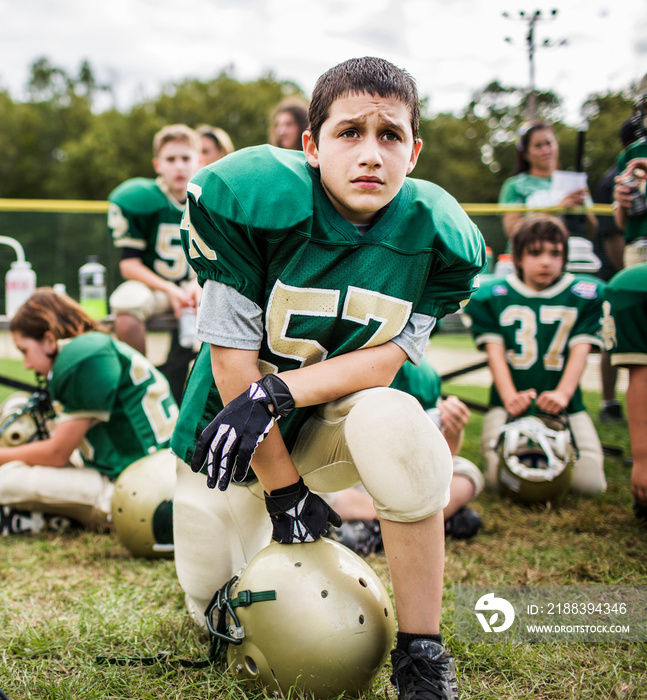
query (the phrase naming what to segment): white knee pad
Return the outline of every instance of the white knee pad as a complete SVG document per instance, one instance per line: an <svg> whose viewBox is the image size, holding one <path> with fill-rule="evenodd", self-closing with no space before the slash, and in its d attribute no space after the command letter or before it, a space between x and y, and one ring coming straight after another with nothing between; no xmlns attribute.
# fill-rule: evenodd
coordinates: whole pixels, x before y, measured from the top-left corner
<svg viewBox="0 0 647 700"><path fill-rule="evenodd" d="M476 498L482 491L485 483L484 476L475 464L463 457L459 456L453 456L453 472L455 476L462 476L470 480L474 487L474 493L472 498Z"/></svg>
<svg viewBox="0 0 647 700"><path fill-rule="evenodd" d="M415 398L403 392L392 389L367 390L349 413L345 425L346 441L363 484L374 500L376 510L380 517L399 522L412 522L424 519L442 510L449 501L449 486L452 474L452 458L446 441Z"/></svg>
<svg viewBox="0 0 647 700"><path fill-rule="evenodd" d="M153 316L170 311L172 307L169 298L163 291L153 290L141 282L134 280L128 280L117 287L111 295L109 300L111 311L115 314L130 314L143 323Z"/></svg>

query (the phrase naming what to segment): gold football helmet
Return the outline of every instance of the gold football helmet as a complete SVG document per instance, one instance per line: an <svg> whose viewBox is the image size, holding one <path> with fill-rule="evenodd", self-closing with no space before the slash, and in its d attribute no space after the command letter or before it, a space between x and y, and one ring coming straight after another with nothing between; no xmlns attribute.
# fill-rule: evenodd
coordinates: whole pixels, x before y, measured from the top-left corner
<svg viewBox="0 0 647 700"><path fill-rule="evenodd" d="M176 459L169 449L162 449L131 464L117 478L112 499L112 521L118 538L134 556L148 558L173 557L173 534L172 513L176 474Z"/></svg>
<svg viewBox="0 0 647 700"><path fill-rule="evenodd" d="M7 397L0 407L0 447L10 447L49 437L50 422L56 416L47 391L37 391L32 394L25 392L16 392Z"/></svg>
<svg viewBox="0 0 647 700"><path fill-rule="evenodd" d="M287 698L292 685L320 699L339 695L356 696L368 689L384 663L395 634L394 612L387 592L377 576L365 561L338 542L323 538L312 543L296 544L272 543L256 555L238 577L234 577L215 597L207 613L207 622L212 634L225 641L230 671L241 679L251 679L259 683L270 693L282 692ZM220 612L216 626L211 614L217 607Z"/></svg>

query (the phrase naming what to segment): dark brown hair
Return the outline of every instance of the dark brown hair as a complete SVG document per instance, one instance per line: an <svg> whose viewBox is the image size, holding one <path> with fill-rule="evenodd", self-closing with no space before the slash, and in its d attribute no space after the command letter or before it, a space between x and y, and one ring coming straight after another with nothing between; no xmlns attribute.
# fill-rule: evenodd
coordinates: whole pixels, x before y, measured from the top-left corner
<svg viewBox="0 0 647 700"><path fill-rule="evenodd" d="M513 233L512 244L513 261L519 278L523 280L523 276L520 265L524 252L529 251L540 250L544 243L562 244L563 267L565 268L568 257L568 231L560 219L547 214L539 213L528 215L522 218Z"/></svg>
<svg viewBox="0 0 647 700"><path fill-rule="evenodd" d="M314 142L318 145L321 127L329 115L330 108L335 100L347 95L366 93L384 98L392 97L400 100L408 107L411 118L411 124L414 141L418 141L419 133L420 109L418 92L413 78L405 71L383 59L374 57L350 59L330 69L318 79L313 92L309 112L310 129Z"/></svg>
<svg viewBox="0 0 647 700"><path fill-rule="evenodd" d="M515 167L513 176L523 172L528 172L530 169L530 164L524 155L528 149L532 134L539 130L548 130L554 133L552 126L546 122L535 121L525 124L520 130L520 135L516 145L516 154Z"/></svg>
<svg viewBox="0 0 647 700"><path fill-rule="evenodd" d="M275 134L275 123L278 115L285 112L290 114L293 118L298 127L301 135L308 127L308 106L307 102L297 97L287 97L279 103L270 116L269 140L271 145L278 145ZM299 138L299 144L297 150L302 150L301 142Z"/></svg>
<svg viewBox="0 0 647 700"><path fill-rule="evenodd" d="M57 340L75 337L87 332L97 330L97 324L84 310L77 302L66 295L55 292L50 288L37 288L29 299L20 307L9 323L9 330L38 341L42 340L47 331L51 331Z"/></svg>

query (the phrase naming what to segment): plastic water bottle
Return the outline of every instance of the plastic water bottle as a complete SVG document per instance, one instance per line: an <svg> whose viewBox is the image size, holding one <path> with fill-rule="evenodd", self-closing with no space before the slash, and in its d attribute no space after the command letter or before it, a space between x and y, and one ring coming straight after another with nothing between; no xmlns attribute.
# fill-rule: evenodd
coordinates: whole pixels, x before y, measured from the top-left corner
<svg viewBox="0 0 647 700"><path fill-rule="evenodd" d="M5 277L6 307L6 315L9 319L13 317L22 304L27 301L34 291L36 287L36 275L29 262L22 260L11 262L10 268Z"/></svg>
<svg viewBox="0 0 647 700"><path fill-rule="evenodd" d="M494 274L498 276L507 276L507 275L515 272L515 268L512 255L505 253L499 255L496 265L495 264Z"/></svg>
<svg viewBox="0 0 647 700"><path fill-rule="evenodd" d="M79 270L80 304L92 319L103 319L107 314L106 288L105 279L106 268L99 263L96 256L89 256L86 263Z"/></svg>
<svg viewBox="0 0 647 700"><path fill-rule="evenodd" d="M193 348L196 342L196 308L189 306L185 306L181 308L178 323L178 341L180 345L185 348Z"/></svg>

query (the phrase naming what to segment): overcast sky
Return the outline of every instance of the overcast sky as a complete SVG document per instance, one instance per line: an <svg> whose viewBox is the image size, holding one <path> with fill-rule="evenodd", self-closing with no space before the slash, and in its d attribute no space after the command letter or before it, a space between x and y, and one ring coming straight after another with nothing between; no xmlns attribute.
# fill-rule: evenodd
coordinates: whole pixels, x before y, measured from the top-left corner
<svg viewBox="0 0 647 700"><path fill-rule="evenodd" d="M364 55L379 55L410 71L433 112L458 111L466 106L473 92L495 79L507 85L529 85L529 65L526 40L528 25L518 18L520 9L530 13L539 8L546 17L554 7L559 10L555 19L538 22L535 32L537 45L548 39L558 45L565 38L568 45L536 49L536 88L555 90L565 101L568 122L577 123L580 105L590 93L621 90L647 73L647 2L643 0L562 0L551 5L498 0L285 0L98 0L0 0L0 88L9 89L15 99L21 99L31 63L41 55L75 75L82 60L88 58L99 79L113 83L119 106L123 108L144 97L154 96L163 84L191 77L209 80L230 64L239 80L255 79L271 70L276 78L293 80L309 94L319 74L346 58ZM506 10L512 19L501 16Z"/></svg>

